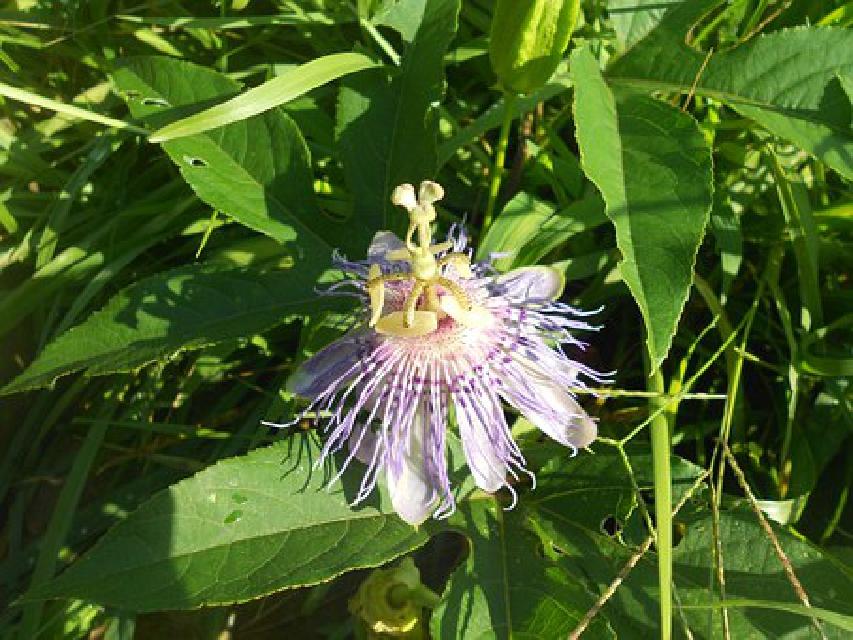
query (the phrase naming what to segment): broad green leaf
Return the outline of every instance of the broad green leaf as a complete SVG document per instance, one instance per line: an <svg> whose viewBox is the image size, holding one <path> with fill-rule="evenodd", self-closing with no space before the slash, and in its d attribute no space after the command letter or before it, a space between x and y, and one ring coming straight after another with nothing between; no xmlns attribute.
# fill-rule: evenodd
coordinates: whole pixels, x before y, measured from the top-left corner
<svg viewBox="0 0 853 640"><path fill-rule="evenodd" d="M799 601L766 534L751 511L745 510L721 513L720 532L722 556L726 572L726 597L781 603L775 610L736 607L729 610L732 638L764 637L783 638L820 637L807 617L781 612L784 605L800 605ZM853 579L842 566L809 543L774 525L776 535L812 605L848 617L853 615ZM704 605L716 603L719 593L708 593L709 568L713 567L714 543L712 522L710 515L690 525L684 538L676 548L674 555L677 589L683 605ZM710 617L706 611L693 610L686 607L684 611L688 621L699 638L721 638L722 628L720 615ZM848 638L839 628L826 625L824 630L829 638Z"/></svg>
<svg viewBox="0 0 853 640"><path fill-rule="evenodd" d="M309 436L298 435L246 455L224 460L154 496L106 534L95 546L55 580L25 595L26 600L66 597L80 598L131 611L182 609L246 601L283 589L321 583L352 569L376 566L422 545L429 538L425 530L411 527L397 517L383 492L356 508L349 506L362 480L354 467L345 473L342 481L326 488L335 471L333 463L315 469L319 451Z"/></svg>
<svg viewBox="0 0 853 640"><path fill-rule="evenodd" d="M574 108L582 165L587 176L599 187L616 230L617 246L623 255L619 270L641 311L646 327L648 351L655 369L667 355L691 286L694 262L710 212L712 196L712 169L710 151L694 120L688 115L664 103L636 93L612 92L606 85L595 60L588 49L579 49L572 55L572 69L576 87Z"/></svg>
<svg viewBox="0 0 853 640"><path fill-rule="evenodd" d="M637 503L634 485L645 491L653 488L652 456L648 447L638 447L628 451L634 477L633 482L621 458L612 447L602 447L593 455L579 455L569 462L565 453L559 454L547 462L538 472L536 490L524 499L524 504L534 510L549 514L556 519L570 520L575 526L580 526L594 532L602 532L602 521L614 517L618 526L624 526L629 516L633 513ZM702 473L701 468L678 456L671 456L671 463L673 499L676 503L691 488Z"/></svg>
<svg viewBox="0 0 853 640"><path fill-rule="evenodd" d="M494 499L470 500L460 506L456 519L470 538L471 548L468 559L452 576L439 605L432 614L431 629L434 638L490 639L495 638L563 638L574 628L593 603L591 596L577 581L538 549L539 542L524 526L521 511L504 512ZM590 628L584 638L610 638L615 637L599 619Z"/></svg>
<svg viewBox="0 0 853 640"><path fill-rule="evenodd" d="M853 137L849 134L839 133L827 125L788 115L788 114L741 103L736 103L731 105L740 114L756 122L775 135L787 140L815 156L849 180L853 180Z"/></svg>
<svg viewBox="0 0 853 640"><path fill-rule="evenodd" d="M114 296L103 309L50 343L27 369L0 392L6 394L46 386L59 377L82 369L90 376L129 370L184 349L198 348L233 338L249 336L297 315L315 311L334 303L330 299L317 297L315 287L317 271L305 267L286 271L219 270L195 265L176 269L139 281Z"/></svg>
<svg viewBox="0 0 853 640"><path fill-rule="evenodd" d="M394 210L390 200L391 191L400 183L416 183L434 176L438 168L437 144L438 116L435 106L441 99L443 91L443 59L448 46L456 31L460 0L402 0L399 5L418 18L416 27L404 28L404 50L399 68L391 72L385 69L365 72L346 79L340 92L337 113L338 146L344 166L346 180L353 198L355 220L372 228L402 228L406 216Z"/></svg>
<svg viewBox="0 0 853 640"><path fill-rule="evenodd" d="M494 263L497 269L505 271L515 267L535 264L550 251L556 248L575 234L594 228L607 221L604 212L604 206L599 196L595 195L575 202L560 211L551 204L536 198L525 192L519 192L503 209L479 244L476 259L486 260L490 253L510 253L506 257L498 258Z"/></svg>
<svg viewBox="0 0 853 640"><path fill-rule="evenodd" d="M163 143L163 148L178 166L184 178L203 201L241 223L282 243L296 243L306 252L329 255L333 246L357 250L370 236L343 232L339 223L318 210L313 193L313 178L307 145L294 122L279 107L260 115L200 134ZM125 59L113 73L114 82L127 101L133 115L155 128L240 92L240 85L217 72L190 63L157 56Z"/></svg>
<svg viewBox="0 0 853 640"><path fill-rule="evenodd" d="M200 133L252 117L290 101L318 87L343 76L377 66L376 62L363 54L351 52L323 56L289 70L281 75L221 104L170 124L154 132L149 138L150 143L163 142Z"/></svg>
<svg viewBox="0 0 853 640"><path fill-rule="evenodd" d="M591 594L600 595L627 564L632 555L633 549L621 543L618 538L605 535L598 529L590 529L574 520L572 512L560 513L539 509L537 505L526 505L528 518L545 544L557 548L563 555L560 563L568 573L584 583ZM619 638L654 638L659 636L657 569L655 555L649 552L639 560L603 608L597 617L605 620Z"/></svg>
<svg viewBox="0 0 853 640"><path fill-rule="evenodd" d="M625 544L629 532L626 527L621 536L605 536L598 522L608 514L621 519L631 506L632 489L616 455L607 451L562 465L556 460L539 470L537 489L520 503L540 536L564 554L562 563L571 574L587 581L589 590L602 593L627 564L635 549ZM753 599L779 604L778 611L799 603L764 532L751 510L722 512L720 533L727 580L727 597ZM709 614L696 609L715 606L719 596L708 589L713 570L714 544L710 515L701 505L702 493L697 491L684 511L695 513L681 518L687 533L674 552L675 584L695 638L722 638L718 619L709 630ZM853 610L850 598L853 580L842 566L805 541L773 526L814 606L849 616ZM657 601L656 556L650 550L634 567L600 613L621 637L657 637L657 607L646 605ZM807 618L744 609L732 617L732 637L809 637L810 623ZM681 494L692 485L703 470L688 462L673 457L675 494ZM652 475L650 455L641 451L629 453L638 487L648 489ZM829 637L843 637L828 632Z"/></svg>
<svg viewBox="0 0 853 640"><path fill-rule="evenodd" d="M614 28L620 48L624 49L631 46L650 32L660 21L667 10L686 1L684 0L607 0L607 11Z"/></svg>
<svg viewBox="0 0 853 640"><path fill-rule="evenodd" d="M853 616L848 616L814 606L808 607L800 604L764 601L751 599L729 599L709 604L693 605L683 605L683 609L724 609L751 608L766 609L794 613L804 617L813 617L849 632L853 632Z"/></svg>
<svg viewBox="0 0 853 640"><path fill-rule="evenodd" d="M685 44L686 34L703 14L719 4L721 0L697 0L683 3L669 11L656 28L626 53L611 64L606 73L609 83L650 90L689 92L709 96L728 103L772 132L801 146L847 177L853 177L853 139L850 128L851 104L841 79L853 75L853 32L847 29L828 27L800 27L758 36L731 50L712 53L709 57Z"/></svg>

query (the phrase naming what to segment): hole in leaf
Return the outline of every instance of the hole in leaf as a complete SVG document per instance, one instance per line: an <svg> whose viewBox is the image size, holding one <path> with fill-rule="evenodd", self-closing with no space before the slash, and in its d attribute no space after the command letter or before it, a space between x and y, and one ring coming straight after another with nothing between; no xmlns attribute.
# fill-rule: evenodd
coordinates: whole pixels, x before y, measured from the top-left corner
<svg viewBox="0 0 853 640"><path fill-rule="evenodd" d="M150 106L156 106L167 107L171 106L168 101L160 98L154 98L148 97L142 99L142 104Z"/></svg>
<svg viewBox="0 0 853 640"><path fill-rule="evenodd" d="M223 522L226 524L230 524L238 522L243 516L243 511L238 509L229 513L226 517Z"/></svg>
<svg viewBox="0 0 853 640"><path fill-rule="evenodd" d="M611 537L615 536L622 531L622 525L615 516L611 514L605 517L600 524L600 528L603 533Z"/></svg>
<svg viewBox="0 0 853 640"><path fill-rule="evenodd" d="M188 166L199 168L208 167L208 163L204 160L200 158L196 157L188 156L184 156L183 160Z"/></svg>

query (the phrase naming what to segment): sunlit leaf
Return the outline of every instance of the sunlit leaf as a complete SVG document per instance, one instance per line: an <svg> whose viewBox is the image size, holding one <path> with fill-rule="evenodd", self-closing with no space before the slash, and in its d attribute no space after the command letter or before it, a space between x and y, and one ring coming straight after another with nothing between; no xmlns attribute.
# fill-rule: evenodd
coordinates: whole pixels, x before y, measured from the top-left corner
<svg viewBox="0 0 853 640"><path fill-rule="evenodd" d="M486 260L492 252L509 254L494 260L494 266L501 270L533 264L574 235L596 227L606 222L603 203L597 194L575 202L561 210L522 191L508 202L480 242L477 252L477 259Z"/></svg>
<svg viewBox="0 0 853 640"><path fill-rule="evenodd" d="M694 263L710 212L712 192L712 170L710 152L692 117L664 103L640 94L609 90L589 49L579 49L572 55L572 70L576 85L574 110L582 164L587 175L601 190L610 217L616 228L617 246L621 252L620 272L640 308L646 327L646 339L653 366L657 368L667 355L692 283Z"/></svg>
<svg viewBox="0 0 853 640"><path fill-rule="evenodd" d="M250 336L297 315L319 310L330 304L330 298L318 299L315 287L317 270L306 268L266 272L212 269L197 265L180 268L139 281L114 296L105 307L49 344L30 366L0 392L5 394L46 386L59 377L82 369L90 376L128 370L185 349L198 348L233 338Z"/></svg>
<svg viewBox="0 0 853 640"><path fill-rule="evenodd" d="M695 22L714 6L720 4L720 0L698 0L682 3L668 12L657 27L609 67L606 74L609 82L647 90L654 89L705 95L728 103L772 132L801 146L847 177L853 179L853 138L850 131L851 103L841 79L853 76L853 33L848 29L829 27L799 27L758 36L733 49L706 54L688 46L684 40Z"/></svg>
<svg viewBox="0 0 853 640"><path fill-rule="evenodd" d="M199 134L166 142L162 146L179 168L184 178L203 201L248 227L265 234L282 243L298 243L303 250L330 255L332 247L354 247L361 235L341 232L340 224L319 210L313 192L313 177L307 145L295 124L279 107L259 115ZM155 56L125 59L114 72L113 78L134 115L156 128L240 92L240 85L214 70L169 58Z"/></svg>
<svg viewBox="0 0 853 640"><path fill-rule="evenodd" d="M196 134L252 117L290 101L320 86L343 76L377 66L376 62L362 54L349 52L330 55L315 59L287 71L281 75L221 104L170 124L157 130L149 138L149 142L163 142Z"/></svg>
<svg viewBox="0 0 853 640"><path fill-rule="evenodd" d="M325 489L335 470L333 466L314 468L320 451L310 436L297 436L240 457L224 460L154 496L111 530L95 546L55 580L27 594L26 600L73 596L132 611L179 609L245 601L283 589L323 582L352 569L379 565L423 544L427 538L426 530L413 528L395 516L386 497L376 495L358 508L350 507L361 479L354 469L346 473L341 484Z"/></svg>

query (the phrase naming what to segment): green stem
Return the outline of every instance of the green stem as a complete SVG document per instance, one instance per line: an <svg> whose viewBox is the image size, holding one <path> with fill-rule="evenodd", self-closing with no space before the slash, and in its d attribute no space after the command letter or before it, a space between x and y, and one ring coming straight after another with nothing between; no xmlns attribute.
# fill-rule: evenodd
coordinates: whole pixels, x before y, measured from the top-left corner
<svg viewBox="0 0 853 640"><path fill-rule="evenodd" d="M653 466L656 526L656 545L658 553L658 562L661 628L660 636L662 640L670 640L672 633L672 503L670 457L670 416L665 408L652 421L650 426ZM665 382L659 368L649 378L649 390L659 393L660 397L651 400L651 410L658 410L667 403Z"/></svg>
<svg viewBox="0 0 853 640"><path fill-rule="evenodd" d="M498 195L503 174L510 128L513 118L514 106L516 95L505 91L504 98L504 115L496 148L494 164L490 175L489 196L486 210L483 221L482 230L484 235L492 223Z"/></svg>

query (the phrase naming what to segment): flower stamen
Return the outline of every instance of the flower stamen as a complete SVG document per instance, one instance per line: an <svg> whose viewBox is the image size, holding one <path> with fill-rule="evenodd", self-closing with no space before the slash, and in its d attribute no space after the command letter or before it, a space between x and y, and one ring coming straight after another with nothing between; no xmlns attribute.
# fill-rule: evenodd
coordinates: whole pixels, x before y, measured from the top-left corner
<svg viewBox="0 0 853 640"><path fill-rule="evenodd" d="M431 223L437 218L433 204L444 196L442 186L430 181L423 181L416 197L413 184L399 185L392 194L392 203L406 209L410 219L404 248L387 252L384 257L390 261L407 261L411 267L408 273L383 274L378 264L371 265L366 285L370 301L371 315L369 323L378 333L401 337L416 337L437 331L439 318L448 315L465 326L482 326L489 312L473 305L465 289L456 282L442 275L445 267L452 266L459 278L468 279L473 277L469 256L463 253L448 253L437 260L436 256L453 249L453 242L432 243ZM404 302L402 311L394 311L383 316L386 283L411 280L412 286Z"/></svg>

